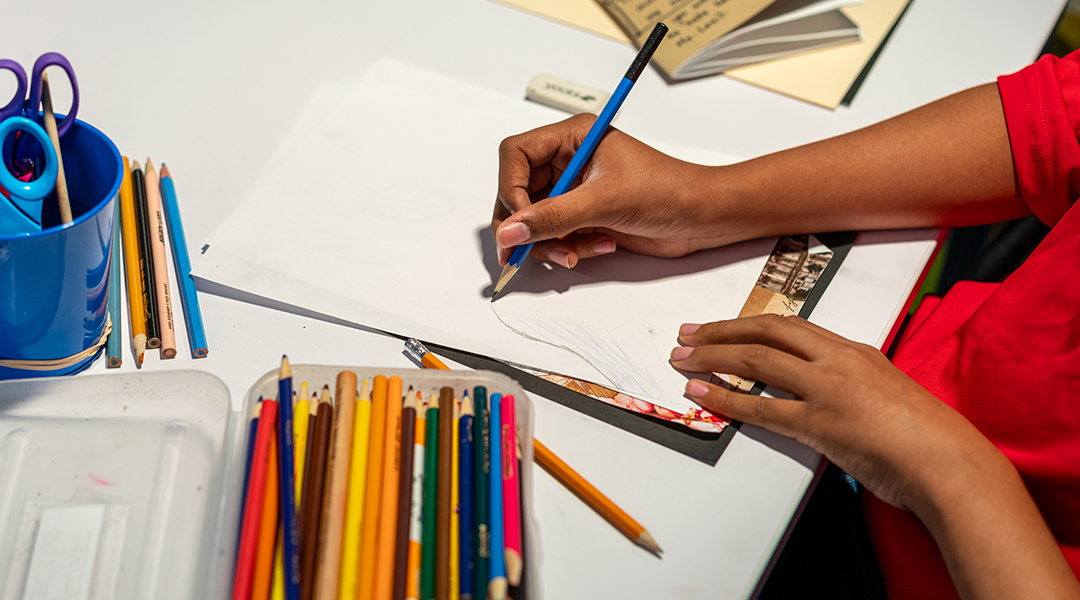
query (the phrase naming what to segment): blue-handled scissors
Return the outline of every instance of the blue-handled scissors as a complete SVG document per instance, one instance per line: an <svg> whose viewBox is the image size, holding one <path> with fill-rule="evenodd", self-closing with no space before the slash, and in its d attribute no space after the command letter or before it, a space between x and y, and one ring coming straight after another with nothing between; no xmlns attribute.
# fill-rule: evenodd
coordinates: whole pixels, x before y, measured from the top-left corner
<svg viewBox="0 0 1080 600"><path fill-rule="evenodd" d="M26 234L41 230L42 200L48 196L54 188L58 172L56 153L51 142L43 128L31 120L21 116L16 116L0 121L0 140L5 139L12 133L17 131L27 133L35 139L42 149L44 160L40 175L35 179L28 181L19 180L4 166L0 164L0 186L8 193L0 198L0 235L13 235Z"/></svg>

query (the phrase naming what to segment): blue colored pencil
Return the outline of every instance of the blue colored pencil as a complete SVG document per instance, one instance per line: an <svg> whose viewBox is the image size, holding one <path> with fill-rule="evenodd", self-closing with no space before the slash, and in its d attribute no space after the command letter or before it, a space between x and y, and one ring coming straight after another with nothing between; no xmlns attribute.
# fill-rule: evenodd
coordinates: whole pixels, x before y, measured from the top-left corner
<svg viewBox="0 0 1080 600"><path fill-rule="evenodd" d="M115 208L114 215L108 293L108 311L112 326L112 330L108 338L106 350L108 368L116 368L122 366L122 330L121 323L122 319L121 310L121 272L123 268L121 253L121 237L120 233L121 223L120 200L114 200Z"/></svg>
<svg viewBox="0 0 1080 600"><path fill-rule="evenodd" d="M281 515L284 539L282 547L282 556L285 575L285 590L287 600L300 600L300 556L299 552L300 534L296 507L292 401L292 377L291 368L287 357L283 355L279 376L279 443L280 503L279 514Z"/></svg>
<svg viewBox="0 0 1080 600"><path fill-rule="evenodd" d="M208 356L208 349L190 262L186 241L175 190L170 173L166 165L162 163L160 183L162 202L168 227L177 280L181 291L180 297L185 319L191 353L193 358L202 358Z"/></svg>
<svg viewBox="0 0 1080 600"><path fill-rule="evenodd" d="M498 443L492 443L490 454L489 517L490 542L489 547L489 576L488 597L492 600L505 600L508 589L504 552L503 495L501 454ZM501 427L499 404L501 400L501 394L490 395L489 428L491 441L498 440Z"/></svg>
<svg viewBox="0 0 1080 600"><path fill-rule="evenodd" d="M575 152L569 164L552 189L548 198L559 196L567 192L599 143L617 112L628 95L636 81L667 32L667 25L658 22L652 32L590 129L582 143ZM495 300L499 293L516 273L533 247L533 242L516 246L496 283L491 301Z"/></svg>
<svg viewBox="0 0 1080 600"><path fill-rule="evenodd" d="M473 572L475 567L473 522L474 497L473 474L474 468L473 449L474 443L472 426L474 410L473 401L465 390L463 397L459 428L459 491L460 573L459 582L461 600L469 600L473 599Z"/></svg>

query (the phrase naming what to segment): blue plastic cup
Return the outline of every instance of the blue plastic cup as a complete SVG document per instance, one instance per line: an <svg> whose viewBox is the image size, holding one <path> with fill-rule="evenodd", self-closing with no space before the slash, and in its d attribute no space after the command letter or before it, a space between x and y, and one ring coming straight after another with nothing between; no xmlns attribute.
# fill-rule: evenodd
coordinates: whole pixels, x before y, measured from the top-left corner
<svg viewBox="0 0 1080 600"><path fill-rule="evenodd" d="M68 225L61 224L55 191L42 202L42 231L18 235L0 235L0 379L53 376L77 372L91 363L101 349L63 368L41 369L6 366L2 361L52 361L74 356L91 348L101 337L107 321L107 302L114 207L122 180L123 161L115 145L96 128L77 120L60 142L73 219Z"/></svg>

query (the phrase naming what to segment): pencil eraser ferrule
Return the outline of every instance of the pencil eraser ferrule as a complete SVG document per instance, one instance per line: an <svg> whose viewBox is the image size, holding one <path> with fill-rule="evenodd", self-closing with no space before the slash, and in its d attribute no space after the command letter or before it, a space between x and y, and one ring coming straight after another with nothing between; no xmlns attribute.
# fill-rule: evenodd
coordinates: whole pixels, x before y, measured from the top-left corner
<svg viewBox="0 0 1080 600"><path fill-rule="evenodd" d="M526 92L526 99L560 110L573 114L588 113L599 115L609 97L608 93L581 85L567 80L544 74L540 74L533 78L528 85Z"/></svg>

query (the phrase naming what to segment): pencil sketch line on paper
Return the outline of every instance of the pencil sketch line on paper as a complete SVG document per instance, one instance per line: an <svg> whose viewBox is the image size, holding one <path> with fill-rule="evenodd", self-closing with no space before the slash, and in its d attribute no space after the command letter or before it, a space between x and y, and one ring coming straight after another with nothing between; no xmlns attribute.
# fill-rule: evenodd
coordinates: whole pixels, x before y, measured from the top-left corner
<svg viewBox="0 0 1080 600"><path fill-rule="evenodd" d="M505 318L500 312L496 303L491 305L494 314L505 327L524 338L553 346L577 355L606 377L611 385L620 390L631 390L646 398L664 398L662 386L650 376L644 364L624 351L609 334L601 334L580 323L569 324L540 313L521 314L513 313L512 318L522 323L522 327L517 327L508 322L510 315ZM528 333L523 327L536 331L535 335Z"/></svg>

